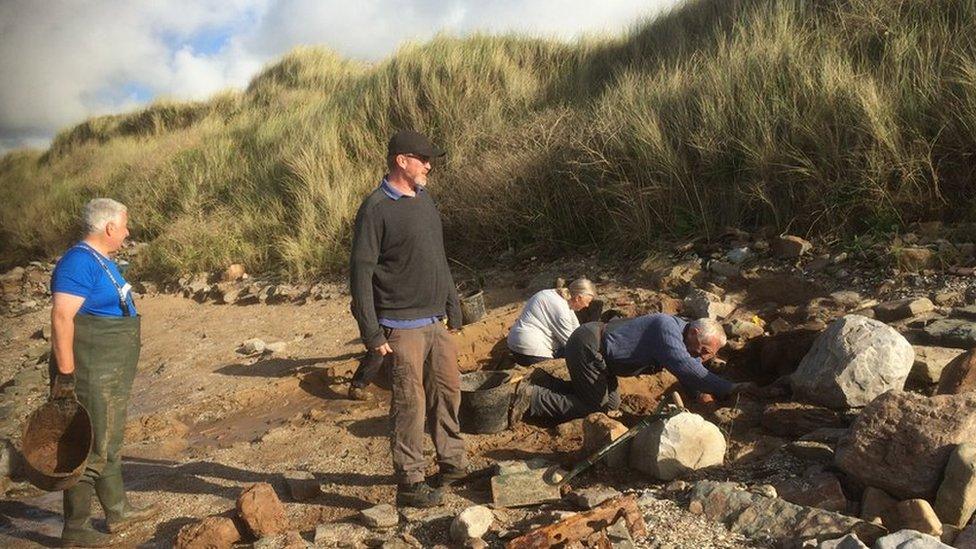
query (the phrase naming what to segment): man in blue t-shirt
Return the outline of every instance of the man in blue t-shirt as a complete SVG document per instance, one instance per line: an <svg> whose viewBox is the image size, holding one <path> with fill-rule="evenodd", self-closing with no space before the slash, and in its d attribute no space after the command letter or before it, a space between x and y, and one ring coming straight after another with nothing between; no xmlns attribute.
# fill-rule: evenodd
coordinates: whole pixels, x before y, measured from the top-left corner
<svg viewBox="0 0 976 549"><path fill-rule="evenodd" d="M674 374L685 389L695 394L723 396L734 393L756 393L759 387L752 383L732 383L709 371L702 363L710 361L727 342L723 327L714 320L704 319L688 322L676 316L664 314L651 314L627 320L612 321L608 324L597 322L585 324L573 332L566 345L566 361L571 380L560 387L540 387L524 381L518 387L511 411L510 421L515 424L525 415L568 420L585 416L592 412L614 410L620 405L617 378L649 374L665 369Z"/></svg>
<svg viewBox="0 0 976 549"><path fill-rule="evenodd" d="M126 206L111 199L99 198L89 202L84 208L85 237L63 255L52 273L51 289L53 296L52 319L51 399L77 400L90 413L93 443L81 479L63 492L64 523L62 546L107 547L116 544L115 539L92 528L90 522L92 496L96 495L104 510L109 531L115 533L135 522L151 518L157 511L152 507L137 507L128 500L123 487L121 469L121 453L127 403L137 365L140 347L140 325L130 286L111 257L123 244L128 235Z"/></svg>

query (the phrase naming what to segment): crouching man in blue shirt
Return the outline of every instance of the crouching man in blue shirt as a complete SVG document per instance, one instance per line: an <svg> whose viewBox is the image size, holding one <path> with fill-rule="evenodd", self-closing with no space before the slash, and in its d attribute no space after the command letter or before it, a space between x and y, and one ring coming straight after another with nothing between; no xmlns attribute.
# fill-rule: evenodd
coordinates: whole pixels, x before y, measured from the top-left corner
<svg viewBox="0 0 976 549"><path fill-rule="evenodd" d="M735 393L757 393L759 388L753 383L733 383L707 370L703 363L711 360L727 342L723 327L714 320L702 319L689 322L675 316L664 314L651 314L628 320L615 321L608 324L593 322L585 324L574 331L566 345L565 355L571 381L555 387L534 386L527 379L519 384L511 409L510 419L513 426L524 416L554 418L566 421L585 416L593 412L615 410L620 405L617 377L650 374L666 369L676 376L684 388L692 392L723 396Z"/></svg>

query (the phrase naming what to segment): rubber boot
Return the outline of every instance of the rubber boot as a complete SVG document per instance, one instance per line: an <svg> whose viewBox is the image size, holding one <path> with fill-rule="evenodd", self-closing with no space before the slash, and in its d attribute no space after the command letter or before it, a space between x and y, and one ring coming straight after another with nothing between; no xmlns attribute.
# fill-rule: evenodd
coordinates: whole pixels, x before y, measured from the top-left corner
<svg viewBox="0 0 976 549"><path fill-rule="evenodd" d="M91 504L94 488L89 482L80 482L63 492L64 526L61 538L61 547L108 547L113 545L114 537L97 531L92 528L90 522Z"/></svg>
<svg viewBox="0 0 976 549"><path fill-rule="evenodd" d="M129 502L125 493L121 475L114 475L107 477L101 477L95 481L95 491L104 510L108 530L113 533L122 531L135 523L149 519L156 515L158 510L156 506L152 505L141 507L136 506Z"/></svg>

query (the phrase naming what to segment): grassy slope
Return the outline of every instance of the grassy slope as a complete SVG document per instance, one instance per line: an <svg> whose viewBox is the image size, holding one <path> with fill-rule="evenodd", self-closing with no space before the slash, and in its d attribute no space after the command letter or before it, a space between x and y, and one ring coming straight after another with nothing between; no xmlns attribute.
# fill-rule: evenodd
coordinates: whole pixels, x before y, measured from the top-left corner
<svg viewBox="0 0 976 549"><path fill-rule="evenodd" d="M48 152L15 151L0 160L0 242L4 264L59 253L73 235L73 219L85 199L113 195L130 206L137 238L152 242L136 266L142 275L162 278L242 261L252 270L306 278L343 268L355 206L382 174L385 139L399 126L427 131L451 152L432 178L454 257L478 260L510 247L535 246L541 255L603 248L641 253L663 236L710 234L723 225L845 234L923 219L976 219L973 156L976 144L976 0L713 0L694 2L619 39L566 44L520 37L443 38L404 48L377 66L354 63L322 49L297 49L256 77L245 92L221 94L204 103L157 103L140 112L92 119L59 135Z"/></svg>

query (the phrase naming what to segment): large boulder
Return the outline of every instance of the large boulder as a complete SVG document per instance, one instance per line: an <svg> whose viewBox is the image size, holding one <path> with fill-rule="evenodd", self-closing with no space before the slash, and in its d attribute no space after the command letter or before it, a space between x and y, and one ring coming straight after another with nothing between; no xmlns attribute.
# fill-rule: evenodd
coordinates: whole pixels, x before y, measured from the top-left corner
<svg viewBox="0 0 976 549"><path fill-rule="evenodd" d="M894 329L880 322L857 315L848 315L831 324L818 338L791 377L791 384L795 395L810 402L837 409L865 406L880 394L892 389L902 389L914 363L914 351L910 343Z"/></svg>
<svg viewBox="0 0 976 549"><path fill-rule="evenodd" d="M976 440L976 393L927 397L913 393L892 391L880 396L864 409L855 421L847 435L838 442L834 463L843 471L865 485L879 487L898 499L934 498L941 482L943 472L953 447L963 442Z"/></svg>
<svg viewBox="0 0 976 549"><path fill-rule="evenodd" d="M725 439L718 427L696 414L683 412L665 420L656 422L638 434L631 445L629 462L631 467L651 475L661 480L671 480L688 472L722 464L726 448Z"/></svg>
<svg viewBox="0 0 976 549"><path fill-rule="evenodd" d="M957 394L968 392L976 391L976 349L973 349L958 356L945 366L938 381L938 385L937 394Z"/></svg>
<svg viewBox="0 0 976 549"><path fill-rule="evenodd" d="M289 530L289 524L284 507L270 484L263 482L259 482L246 487L237 500L237 512L255 538L260 538L285 532Z"/></svg>
<svg viewBox="0 0 976 549"><path fill-rule="evenodd" d="M873 549L952 549L952 547L943 543L937 538L914 530L904 529L878 539Z"/></svg>

